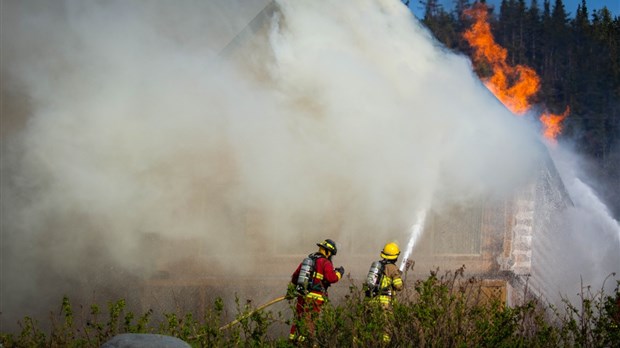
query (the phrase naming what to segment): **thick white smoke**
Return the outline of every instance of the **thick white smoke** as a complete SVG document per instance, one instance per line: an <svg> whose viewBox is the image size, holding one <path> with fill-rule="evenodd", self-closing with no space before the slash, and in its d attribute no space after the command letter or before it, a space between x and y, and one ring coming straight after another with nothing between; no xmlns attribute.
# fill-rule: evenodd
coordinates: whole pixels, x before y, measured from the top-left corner
<svg viewBox="0 0 620 348"><path fill-rule="evenodd" d="M2 1L2 80L3 118L13 120L2 134L2 322L28 313L30 307L49 300L58 301L58 294L74 287L101 289L102 283L112 287L155 270L152 262L179 255L148 255L144 236L180 240L202 240L197 255L249 256L279 242L272 252L305 251L318 240L338 234L341 248L350 254L366 243L398 238L404 245L415 211L432 201L434 205L464 202L475 197L507 194L530 177L540 149L527 125L509 113L476 78L467 59L443 50L398 0L322 1L281 1L279 15L266 24L268 35L246 39L253 48L232 60L217 54L268 2L220 1L207 2L119 1ZM223 261L212 265L234 274L242 271ZM380 243L366 248L378 251ZM186 248L176 252L190 254Z"/></svg>

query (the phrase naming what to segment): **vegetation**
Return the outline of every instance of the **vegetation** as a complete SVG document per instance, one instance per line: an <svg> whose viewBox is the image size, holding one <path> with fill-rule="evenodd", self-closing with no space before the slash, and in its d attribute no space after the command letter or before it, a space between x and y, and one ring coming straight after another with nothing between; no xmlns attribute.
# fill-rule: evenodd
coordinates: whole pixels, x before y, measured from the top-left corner
<svg viewBox="0 0 620 348"><path fill-rule="evenodd" d="M526 0L502 0L499 9L489 9L491 30L497 43L507 50L509 64L528 66L537 72L541 80L540 92L532 102L545 104L552 113L560 114L569 106L570 114L563 122L564 129L560 139L573 141L579 153L592 160L596 167L595 174L598 179L612 184L612 190L600 190L616 217L620 216L620 191L616 185L620 171L620 142L618 138L620 131L620 16L614 17L607 7L590 11L586 0L582 0L576 9L566 9L562 0ZM424 8L423 22L440 42L450 49L471 56L473 50L463 38L463 33L470 27L472 19L462 13L472 6L473 0L453 0L453 10L445 10L438 0L418 0ZM474 68L481 77L485 77L484 63L479 63Z"/></svg>
<svg viewBox="0 0 620 348"><path fill-rule="evenodd" d="M592 291L589 287L582 288L581 303L576 305L564 300L564 308L555 308L531 298L518 306L506 307L497 299L485 298L477 286L477 279L464 279L463 269L441 275L434 270L428 278L418 281L400 295L391 312L385 312L378 306L365 300L362 290L351 283L348 294L339 305L326 304L320 316L316 318L316 336L303 344L328 347L347 346L367 347L386 346L411 347L614 347L620 346L620 280L613 294ZM127 310L124 299L109 304L105 316L98 306L92 306L86 315L77 314L68 299L63 298L60 313L52 314L52 328L49 333L43 332L36 321L27 317L20 322L21 332L15 334L1 333L0 338L1 347L97 347L119 333L156 333L178 337L196 347L290 347L287 334L269 332L274 323L292 323L281 313L274 313L267 309L252 313L253 307L248 304L242 305L237 301L238 317L247 317L238 324L222 331L224 307L222 299L216 299L199 319L190 314L164 313L162 319L154 320L152 310L138 316ZM385 344L382 339L384 331L390 334L391 341ZM286 317L292 317L293 307Z"/></svg>

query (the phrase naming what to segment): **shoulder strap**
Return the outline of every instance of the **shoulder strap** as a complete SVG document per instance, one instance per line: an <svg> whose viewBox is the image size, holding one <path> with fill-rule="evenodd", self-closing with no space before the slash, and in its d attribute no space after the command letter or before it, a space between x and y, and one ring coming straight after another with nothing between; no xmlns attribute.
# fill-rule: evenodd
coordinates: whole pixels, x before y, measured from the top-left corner
<svg viewBox="0 0 620 348"><path fill-rule="evenodd" d="M311 284L311 290L319 291L323 291L324 289L323 281L319 279L316 283L315 281L318 272L317 269L317 263L319 259L326 258L324 255L319 252L316 252L310 256L313 260L313 266L311 278L312 279Z"/></svg>

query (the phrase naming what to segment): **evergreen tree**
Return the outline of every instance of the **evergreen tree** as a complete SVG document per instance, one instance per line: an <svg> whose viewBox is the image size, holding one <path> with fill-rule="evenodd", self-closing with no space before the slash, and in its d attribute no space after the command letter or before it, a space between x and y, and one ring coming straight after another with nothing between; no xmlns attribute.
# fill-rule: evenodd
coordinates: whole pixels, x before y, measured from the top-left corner
<svg viewBox="0 0 620 348"><path fill-rule="evenodd" d="M548 82L542 86L542 97L546 102L547 106L552 109L552 112L561 112L564 107L568 103L568 99L564 92L564 88L566 83L565 75L563 75L568 65L568 46L570 37L567 24L568 20L568 15L565 10L562 0L555 0L552 10L551 15L546 17L548 2L545 3L545 13L543 16L543 20L545 43L543 54L544 59L542 75L544 81Z"/></svg>
<svg viewBox="0 0 620 348"><path fill-rule="evenodd" d="M515 32L513 35L513 46L515 51L512 56L514 57L514 62L517 64L527 64L528 62L526 55L526 44L525 40L526 30L527 17L525 1L523 0L517 0L516 7L514 11L516 19L515 20Z"/></svg>
<svg viewBox="0 0 620 348"><path fill-rule="evenodd" d="M537 0L531 0L530 7L526 13L525 24L525 41L526 47L525 54L529 65L537 71L539 71L541 66L539 50L542 46L541 44L542 36L542 30L541 15Z"/></svg>
<svg viewBox="0 0 620 348"><path fill-rule="evenodd" d="M440 4L438 0L429 0L425 1L419 1L424 7L424 13L423 22L428 25L428 23L432 23L438 16L440 11L443 11L442 5ZM429 27L429 29L433 29Z"/></svg>
<svg viewBox="0 0 620 348"><path fill-rule="evenodd" d="M449 48L455 48L458 44L459 39L455 29L455 22L450 13L446 12L441 4L439 4L438 0L429 0L425 2L421 2L424 6L425 10L424 17L422 21L433 33L437 39Z"/></svg>
<svg viewBox="0 0 620 348"><path fill-rule="evenodd" d="M541 67L541 68L546 69L550 65L549 60L551 58L550 49L550 40L552 39L551 30L551 15L550 4L549 0L544 0L543 5L543 11L541 20L542 32L543 36L542 39L543 46L542 44L540 52L545 58Z"/></svg>
<svg viewBox="0 0 620 348"><path fill-rule="evenodd" d="M582 0L582 3L578 6L575 18L571 21L572 33L572 41L570 42L569 57L569 65L567 71L567 79L566 92L569 97L569 102L571 107L572 115L564 122L565 134L571 137L578 137L584 127L586 119L590 118L589 114L589 100L593 100L591 93L595 91L593 84L595 82L592 71L592 66L589 62L592 54L592 46L589 38L590 32L590 25L587 7L585 0Z"/></svg>
<svg viewBox="0 0 620 348"><path fill-rule="evenodd" d="M619 18L612 19L611 12L604 6L602 9L593 12L592 29L592 34L595 53L591 59L593 66L593 76L597 85L596 94L589 107L593 112L593 117L587 125L589 146L586 150L603 161L608 157L613 145L614 136L620 132L619 120L620 96L620 59L618 54L620 42Z"/></svg>

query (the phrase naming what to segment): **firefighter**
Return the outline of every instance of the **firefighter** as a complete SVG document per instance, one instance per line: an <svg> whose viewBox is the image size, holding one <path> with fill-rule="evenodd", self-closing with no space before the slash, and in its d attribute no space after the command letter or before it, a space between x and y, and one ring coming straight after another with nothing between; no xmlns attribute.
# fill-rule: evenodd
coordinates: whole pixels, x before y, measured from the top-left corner
<svg viewBox="0 0 620 348"><path fill-rule="evenodd" d="M366 297L373 303L379 304L382 309L386 319L392 315L392 304L395 292L403 289L402 273L395 264L399 256L400 252L398 245L394 242L386 243L380 254L382 260L373 262L369 271L365 286L366 292ZM383 333L382 339L386 343L390 342L391 338L387 329Z"/></svg>
<svg viewBox="0 0 620 348"><path fill-rule="evenodd" d="M337 254L337 247L335 242L330 239L326 239L322 242L316 244L320 249L303 260L292 275L288 293L289 298L297 297L296 310L296 320L291 327L289 336L290 340L297 342L303 342L306 338L305 333L314 334L315 327L313 321L321 310L321 306L328 300L328 293L327 291L331 284L338 282L344 274L345 270L342 266L334 268L331 260L333 256ZM297 324L303 323L303 331Z"/></svg>

